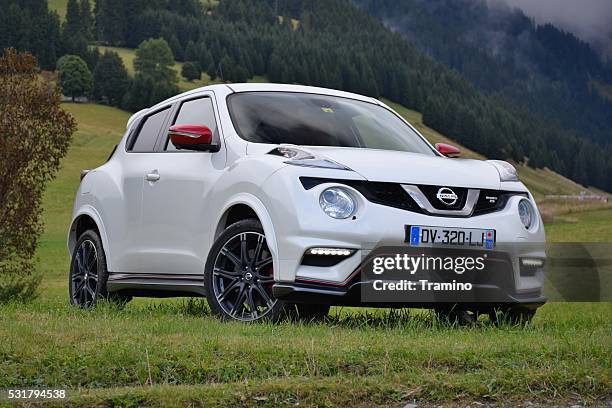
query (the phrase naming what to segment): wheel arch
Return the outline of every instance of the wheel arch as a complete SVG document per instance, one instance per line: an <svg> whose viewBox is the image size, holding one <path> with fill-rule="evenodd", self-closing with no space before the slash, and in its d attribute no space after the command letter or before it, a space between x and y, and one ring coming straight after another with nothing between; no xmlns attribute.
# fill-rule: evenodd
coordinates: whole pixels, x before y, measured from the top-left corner
<svg viewBox="0 0 612 408"><path fill-rule="evenodd" d="M278 265L278 250L274 226L271 218L265 206L256 196L246 193L242 193L229 200L221 212L221 216L217 219L214 225L213 236L212 242L214 242L225 229L233 223L241 220L255 217L261 222L271 254L272 253L274 262Z"/></svg>
<svg viewBox="0 0 612 408"><path fill-rule="evenodd" d="M88 229L95 229L98 233L102 241L103 248L106 254L107 264L108 269L112 270L109 263L111 258L108 255L108 241L106 232L104 225L98 212L92 206L86 206L81 208L74 217L69 230L68 239L68 247L69 255L71 257L80 235Z"/></svg>

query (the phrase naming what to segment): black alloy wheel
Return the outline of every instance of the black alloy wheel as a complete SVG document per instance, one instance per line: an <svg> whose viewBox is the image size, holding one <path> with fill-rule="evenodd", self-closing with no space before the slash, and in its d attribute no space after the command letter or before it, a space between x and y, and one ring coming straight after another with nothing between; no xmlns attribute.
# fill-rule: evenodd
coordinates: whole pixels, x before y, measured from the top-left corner
<svg viewBox="0 0 612 408"><path fill-rule="evenodd" d="M212 311L224 318L249 322L269 318L276 321L285 305L272 296L272 286L274 282L273 269L273 260L261 224L256 220L244 220L231 225L217 240L211 249L206 270L207 291L208 301Z"/></svg>

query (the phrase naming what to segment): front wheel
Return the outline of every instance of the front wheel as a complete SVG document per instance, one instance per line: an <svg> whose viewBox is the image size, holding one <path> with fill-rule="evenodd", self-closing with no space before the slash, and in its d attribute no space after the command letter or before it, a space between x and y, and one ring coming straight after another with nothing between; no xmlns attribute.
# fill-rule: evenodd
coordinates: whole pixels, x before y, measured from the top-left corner
<svg viewBox="0 0 612 408"><path fill-rule="evenodd" d="M497 325L509 324L510 325L520 325L529 324L533 318L537 310L517 305L511 306L502 306L494 308L489 313L490 320Z"/></svg>
<svg viewBox="0 0 612 408"><path fill-rule="evenodd" d="M223 319L245 321L257 321L265 319L276 321L286 316L286 303L273 297L272 292L272 287L274 283L272 255L268 247L263 229L259 221L252 219L235 222L225 230L214 243L209 254L205 269L205 280L208 303L213 314L217 315Z"/></svg>

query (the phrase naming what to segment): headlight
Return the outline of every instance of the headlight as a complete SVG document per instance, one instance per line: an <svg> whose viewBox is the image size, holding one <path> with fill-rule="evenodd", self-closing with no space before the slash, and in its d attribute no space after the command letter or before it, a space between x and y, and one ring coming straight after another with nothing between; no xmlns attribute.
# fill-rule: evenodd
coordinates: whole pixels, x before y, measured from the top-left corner
<svg viewBox="0 0 612 408"><path fill-rule="evenodd" d="M519 201L518 208L519 216L522 222L526 229L530 229L533 224L535 219L535 211L531 203L526 199L522 199Z"/></svg>
<svg viewBox="0 0 612 408"><path fill-rule="evenodd" d="M504 182L507 181L519 181L518 175L516 170L514 166L507 162L499 160L487 160L487 162L491 164L495 167L498 172L500 177L500 181Z"/></svg>
<svg viewBox="0 0 612 408"><path fill-rule="evenodd" d="M320 195L319 202L322 209L328 216L337 219L345 219L353 215L356 209L356 202L349 191L340 187L332 187L324 190Z"/></svg>

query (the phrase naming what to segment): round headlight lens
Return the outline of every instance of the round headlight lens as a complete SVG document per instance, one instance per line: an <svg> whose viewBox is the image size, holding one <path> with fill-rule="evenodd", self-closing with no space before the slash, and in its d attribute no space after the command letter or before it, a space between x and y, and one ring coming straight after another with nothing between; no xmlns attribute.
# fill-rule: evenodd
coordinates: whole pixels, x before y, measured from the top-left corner
<svg viewBox="0 0 612 408"><path fill-rule="evenodd" d="M319 200L320 205L323 211L329 216L336 219L344 219L353 215L356 209L356 203L353 197L346 189L338 187L332 187L324 190L321 194Z"/></svg>
<svg viewBox="0 0 612 408"><path fill-rule="evenodd" d="M533 225L535 218L535 212L533 207L531 203L526 199L522 199L518 204L518 208L519 216L522 222L526 229L528 229Z"/></svg>

